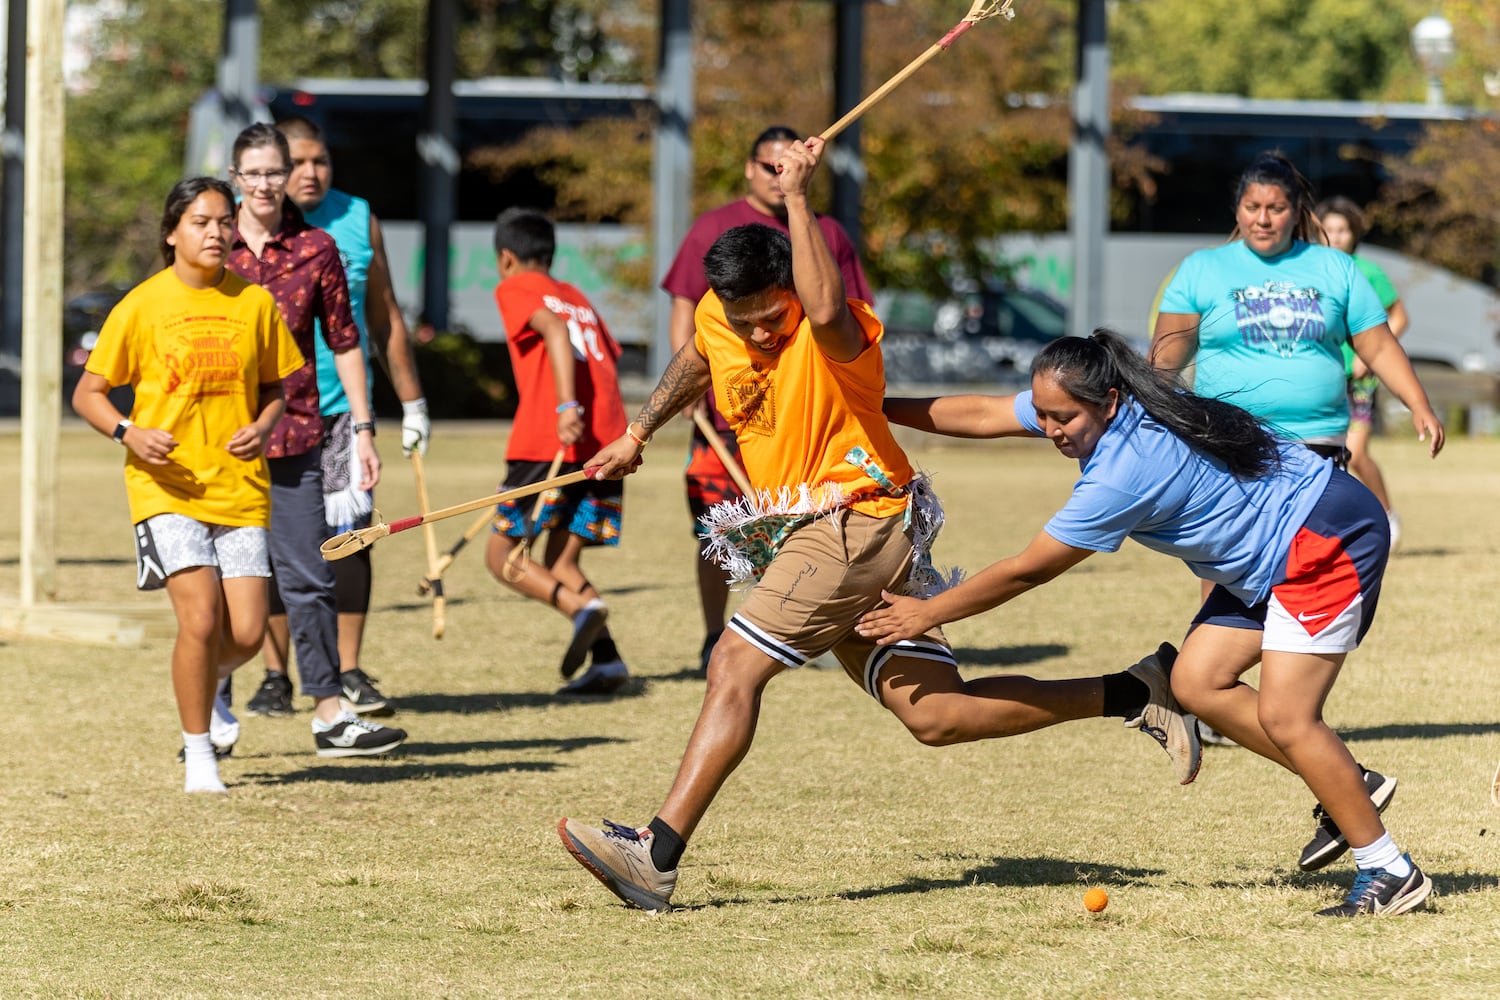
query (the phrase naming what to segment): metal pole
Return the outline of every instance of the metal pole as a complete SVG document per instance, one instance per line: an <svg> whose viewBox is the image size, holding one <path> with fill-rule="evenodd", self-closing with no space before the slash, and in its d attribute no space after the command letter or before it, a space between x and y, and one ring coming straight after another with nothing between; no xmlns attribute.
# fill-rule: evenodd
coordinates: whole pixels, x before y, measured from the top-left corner
<svg viewBox="0 0 1500 1000"><path fill-rule="evenodd" d="M4 128L0 141L0 157L3 161L3 180L0 184L0 356L19 359L22 345L24 168L24 144L27 46L26 33L26 0L9 0L7 17ZM15 414L19 407L19 382L0 378L0 414Z"/></svg>
<svg viewBox="0 0 1500 1000"><path fill-rule="evenodd" d="M453 93L455 37L455 0L430 0L428 9L426 67L427 85L423 131L417 136L417 149L421 164L421 218L424 228L423 314L436 330L447 330L449 321L450 255L451 230L456 212L456 180L460 165L457 149L456 111Z"/></svg>
<svg viewBox="0 0 1500 1000"><path fill-rule="evenodd" d="M653 250L654 274L664 276L692 220L693 165L691 131L695 111L690 0L661 0L659 11L659 43L656 102L658 109L653 176ZM662 293L654 295L654 328L648 371L658 377L672 356L669 326L671 296Z"/></svg>
<svg viewBox="0 0 1500 1000"><path fill-rule="evenodd" d="M1087 336L1098 326L1103 316L1104 242L1109 228L1108 197L1110 175L1106 147L1109 130L1109 65L1106 0L1078 0L1077 58L1074 103L1074 129L1069 161L1070 226L1074 258L1074 272L1069 323L1070 332L1078 336Z"/></svg>
<svg viewBox="0 0 1500 1000"><path fill-rule="evenodd" d="M260 36L257 0L227 0L220 61L218 69L218 88L223 102L224 138L223 162L228 166L233 140L240 132L255 121L259 87L258 68Z"/></svg>
<svg viewBox="0 0 1500 1000"><path fill-rule="evenodd" d="M864 0L837 0L835 7L835 121L854 108L862 98L862 50L864 34ZM832 216L842 223L856 249L861 245L861 213L862 189L866 174L861 154L861 124L856 121L835 138L830 161L833 173Z"/></svg>

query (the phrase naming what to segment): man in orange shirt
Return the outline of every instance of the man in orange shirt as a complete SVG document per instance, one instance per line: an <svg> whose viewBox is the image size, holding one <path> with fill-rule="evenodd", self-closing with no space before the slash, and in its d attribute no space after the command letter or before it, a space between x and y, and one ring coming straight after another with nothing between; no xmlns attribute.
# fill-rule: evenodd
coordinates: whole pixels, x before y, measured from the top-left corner
<svg viewBox="0 0 1500 1000"><path fill-rule="evenodd" d="M711 289L695 310L696 335L672 359L648 402L623 436L583 463L616 478L634 469L653 431L708 391L736 434L755 496L715 507L708 517L713 552L738 579L757 579L712 651L703 706L672 788L649 827L637 828L606 821L602 830L563 818L558 833L573 856L626 903L652 912L669 908L685 843L752 741L762 690L775 674L831 650L849 675L925 744L936 746L1018 734L1074 719L1114 716L1154 737L1172 757L1179 782L1195 777L1201 748L1169 689L1169 664L1156 654L1115 675L1054 681L1007 675L964 681L941 630L882 647L854 632L859 618L890 594L933 594L945 586L927 555L941 521L941 508L892 435L884 415L883 327L866 302L845 299L845 283L805 198L808 184L825 148L821 138L791 143L776 161L786 199L789 236L761 224L735 227L716 240L703 261Z"/></svg>

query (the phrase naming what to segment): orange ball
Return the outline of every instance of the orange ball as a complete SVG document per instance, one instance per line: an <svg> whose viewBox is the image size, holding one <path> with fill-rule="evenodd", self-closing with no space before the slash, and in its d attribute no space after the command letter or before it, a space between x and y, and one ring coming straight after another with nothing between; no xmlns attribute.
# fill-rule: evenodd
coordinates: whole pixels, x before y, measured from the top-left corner
<svg viewBox="0 0 1500 1000"><path fill-rule="evenodd" d="M1097 913L1105 909L1109 900L1108 894L1104 889L1096 887L1088 890L1084 897L1084 906L1088 911Z"/></svg>

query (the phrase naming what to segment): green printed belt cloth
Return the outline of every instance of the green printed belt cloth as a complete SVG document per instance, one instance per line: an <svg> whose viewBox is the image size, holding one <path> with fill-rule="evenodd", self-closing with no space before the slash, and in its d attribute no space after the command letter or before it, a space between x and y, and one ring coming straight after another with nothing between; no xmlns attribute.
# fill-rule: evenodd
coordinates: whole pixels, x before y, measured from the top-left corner
<svg viewBox="0 0 1500 1000"><path fill-rule="evenodd" d="M713 505L701 520L708 537L707 557L729 573L731 585L740 589L757 581L793 532L819 518L830 516L856 502L878 496L910 498L905 514L905 527L910 531L913 547L912 568L902 592L910 596L929 597L952 586L962 575L955 571L943 572L932 566L931 549L943 525L944 511L927 475L919 473L905 487L896 487L862 447L852 448L843 460L860 468L877 486L851 493L835 483L757 490L754 494Z"/></svg>

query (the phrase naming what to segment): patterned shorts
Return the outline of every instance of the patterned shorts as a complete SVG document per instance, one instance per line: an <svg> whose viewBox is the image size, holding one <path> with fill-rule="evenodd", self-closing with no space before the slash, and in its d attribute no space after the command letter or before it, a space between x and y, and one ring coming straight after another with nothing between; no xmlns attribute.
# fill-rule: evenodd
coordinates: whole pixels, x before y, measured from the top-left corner
<svg viewBox="0 0 1500 1000"><path fill-rule="evenodd" d="M1348 402L1351 423L1372 424L1375 395L1380 383L1377 376L1368 375L1360 378L1349 378L1347 385Z"/></svg>
<svg viewBox="0 0 1500 1000"><path fill-rule="evenodd" d="M267 528L208 524L180 514L166 513L147 518L134 526L136 546L137 588L143 592L165 588L167 578L182 570L200 566L213 566L219 569L221 579L271 576Z"/></svg>
<svg viewBox="0 0 1500 1000"><path fill-rule="evenodd" d="M524 538L560 528L583 539L587 545L618 546L623 522L623 480L585 480L559 489L555 488L512 502L497 503L495 531L508 537ZM507 463L507 475L499 490L506 491L539 482L547 478L550 462L513 461ZM581 463L563 463L557 474L562 475L582 469Z"/></svg>
<svg viewBox="0 0 1500 1000"><path fill-rule="evenodd" d="M694 534L701 539L706 537L706 530L699 521L716 504L738 498L742 495L732 477L699 429L695 425L684 472L689 509L694 521ZM732 432L724 431L719 435L731 455L738 457L739 449Z"/></svg>

